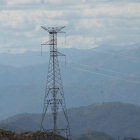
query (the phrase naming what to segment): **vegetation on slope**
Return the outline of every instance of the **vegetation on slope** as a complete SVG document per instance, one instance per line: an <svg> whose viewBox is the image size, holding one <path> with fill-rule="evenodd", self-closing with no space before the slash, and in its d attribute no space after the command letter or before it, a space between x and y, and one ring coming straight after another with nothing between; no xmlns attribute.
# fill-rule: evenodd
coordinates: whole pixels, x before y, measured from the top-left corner
<svg viewBox="0 0 140 140"><path fill-rule="evenodd" d="M0 129L0 140L51 140L51 136L47 134L47 136L45 133L41 132L37 131L39 132L29 132L18 134L17 134L13 132ZM67 140L61 136L56 135L57 139L58 140Z"/></svg>

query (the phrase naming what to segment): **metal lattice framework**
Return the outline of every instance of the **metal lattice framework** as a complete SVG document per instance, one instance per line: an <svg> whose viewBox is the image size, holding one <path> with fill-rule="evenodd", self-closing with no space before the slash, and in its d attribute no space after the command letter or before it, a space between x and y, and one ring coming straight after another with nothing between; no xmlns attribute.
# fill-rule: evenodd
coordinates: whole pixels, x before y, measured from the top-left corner
<svg viewBox="0 0 140 140"><path fill-rule="evenodd" d="M44 105L42 118L41 125L41 130L47 132L51 132L52 136L52 140L57 140L55 137L56 134L62 135L68 138L68 139L71 138L70 130L69 126L69 122L67 112L64 95L62 82L60 72L59 64L58 60L58 56L66 56L58 51L57 48L57 34L60 33L65 33L61 30L65 27L48 27L48 28L41 26L41 27L49 33L49 41L46 43L41 45L50 45L50 56L48 72L46 88L45 96L44 101ZM58 111L60 108L63 113L63 115L65 119L65 128L58 128L57 124L58 116ZM47 128L47 123L45 126L45 118L47 118L46 114L47 114L49 107L52 115L52 117L53 124L52 128Z"/></svg>

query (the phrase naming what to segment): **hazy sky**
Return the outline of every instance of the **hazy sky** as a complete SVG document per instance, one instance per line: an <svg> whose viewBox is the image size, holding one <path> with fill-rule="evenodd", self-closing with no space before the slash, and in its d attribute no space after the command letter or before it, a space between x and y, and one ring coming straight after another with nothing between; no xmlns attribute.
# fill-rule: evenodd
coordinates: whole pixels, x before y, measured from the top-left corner
<svg viewBox="0 0 140 140"><path fill-rule="evenodd" d="M65 47L65 38L61 35L59 46L64 47L71 48L69 47L78 48L91 48L103 45L119 45L119 46L135 44L140 42L140 0L0 0L0 51L7 51L10 47L10 51L20 52L24 51L33 50L40 50L40 45L48 36L47 32L43 31L40 27L41 25L48 26L68 26L64 29L67 33L67 43Z"/></svg>

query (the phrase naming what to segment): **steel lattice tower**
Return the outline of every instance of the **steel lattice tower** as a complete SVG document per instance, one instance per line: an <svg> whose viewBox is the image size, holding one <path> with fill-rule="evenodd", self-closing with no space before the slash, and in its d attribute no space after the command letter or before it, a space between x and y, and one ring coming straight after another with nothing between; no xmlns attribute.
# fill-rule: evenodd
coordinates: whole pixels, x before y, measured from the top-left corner
<svg viewBox="0 0 140 140"><path fill-rule="evenodd" d="M48 27L48 28L41 26L41 27L49 33L49 41L45 44L42 45L50 45L50 56L48 72L46 88L44 101L44 105L42 118L41 125L41 130L45 132L51 132L53 136L52 135L52 140L57 140L55 137L56 134L62 135L68 138L68 139L71 138L70 130L69 126L69 122L67 112L64 95L62 82L60 72L59 64L58 60L58 56L66 56L58 51L57 48L57 34L60 33L65 33L61 30L65 27ZM57 124L58 114L58 110L61 109L63 113L63 115L65 119L65 127L63 128L58 128ZM45 124L45 122L46 114L49 108L52 114L52 118L53 124L52 128L48 128L44 126ZM47 127L47 124L46 125Z"/></svg>

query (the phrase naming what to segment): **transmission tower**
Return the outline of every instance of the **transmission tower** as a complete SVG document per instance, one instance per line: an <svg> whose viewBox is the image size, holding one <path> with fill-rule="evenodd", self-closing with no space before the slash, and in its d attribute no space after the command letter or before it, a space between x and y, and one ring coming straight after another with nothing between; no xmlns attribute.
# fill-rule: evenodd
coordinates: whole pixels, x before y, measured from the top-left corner
<svg viewBox="0 0 140 140"><path fill-rule="evenodd" d="M64 136L68 139L71 138L69 123L67 112L64 95L62 82L60 72L59 64L58 60L58 56L65 56L64 54L60 53L57 49L57 34L60 33L66 33L61 30L65 27L49 27L47 28L43 26L40 26L49 33L49 41L46 43L41 45L50 45L50 57L48 71L47 81L45 94L44 103L43 113L41 123L41 131L48 132L52 134L52 140L57 140L56 135L60 135ZM65 126L64 124L63 128L58 128L57 121L58 123L58 112L60 108L63 113L63 115L65 122ZM51 127L47 128L47 124L48 125L45 120L47 118L47 114L48 112L51 113L52 123L53 124ZM50 109L50 112L48 111Z"/></svg>

